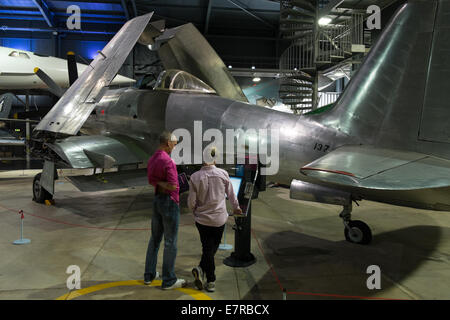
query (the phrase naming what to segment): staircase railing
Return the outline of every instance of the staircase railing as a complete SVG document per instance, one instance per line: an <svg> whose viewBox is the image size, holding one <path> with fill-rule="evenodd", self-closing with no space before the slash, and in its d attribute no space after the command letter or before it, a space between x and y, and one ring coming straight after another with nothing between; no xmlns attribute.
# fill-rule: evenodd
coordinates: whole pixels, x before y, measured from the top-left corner
<svg viewBox="0 0 450 320"><path fill-rule="evenodd" d="M364 13L353 13L348 19L336 24L321 26L316 22L318 6L317 0L280 0L280 31L283 37L292 41L291 45L281 54L279 65L281 77L280 88L280 97L284 104L290 105L291 109L296 113L305 113L317 108L319 104L317 88L318 84L318 69L323 66L339 62L351 56L352 52L352 44L364 44L364 30L363 25Z"/></svg>

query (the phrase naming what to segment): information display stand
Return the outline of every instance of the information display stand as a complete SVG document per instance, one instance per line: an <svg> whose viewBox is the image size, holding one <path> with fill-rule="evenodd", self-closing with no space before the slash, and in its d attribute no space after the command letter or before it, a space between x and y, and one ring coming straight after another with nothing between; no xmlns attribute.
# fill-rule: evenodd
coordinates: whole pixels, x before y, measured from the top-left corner
<svg viewBox="0 0 450 320"><path fill-rule="evenodd" d="M256 258L251 252L251 200L257 198L259 189L256 186L260 171L258 164L244 164L239 170L243 176L243 182L238 194L238 200L244 215L243 217L235 217L235 225L233 228L235 231L235 251L228 257L224 259L223 263L228 266L233 267L246 267L256 263Z"/></svg>

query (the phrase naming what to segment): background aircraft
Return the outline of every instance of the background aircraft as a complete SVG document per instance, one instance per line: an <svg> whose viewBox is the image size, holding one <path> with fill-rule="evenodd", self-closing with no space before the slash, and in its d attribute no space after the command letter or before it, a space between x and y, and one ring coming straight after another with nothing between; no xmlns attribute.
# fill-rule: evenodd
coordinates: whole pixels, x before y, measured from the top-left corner
<svg viewBox="0 0 450 320"><path fill-rule="evenodd" d="M33 52L4 47L0 47L0 90L13 91L28 89L41 89L48 90L49 86L39 78L34 71L36 67L42 70L52 79L55 84L64 89L69 87L69 76L67 60L59 58L41 55ZM117 75L112 84L115 85L128 85L136 80L119 75ZM89 66L80 63L76 63L78 71L81 73Z"/></svg>
<svg viewBox="0 0 450 320"><path fill-rule="evenodd" d="M89 66L81 63L76 63L74 54L70 53L67 60L38 54L33 52L4 47L0 47L0 93L4 93L0 98L0 146L25 146L25 140L23 136L30 132L34 124L49 111L56 101L55 97L61 97L66 89L76 80L78 71L82 72ZM3 169L36 166L40 166L36 160L30 164L30 158L21 156L26 151L15 148L5 153L12 156L0 157ZM113 80L112 85L119 87L129 86L134 84L136 80L118 75ZM28 107L25 102L28 101Z"/></svg>
<svg viewBox="0 0 450 320"><path fill-rule="evenodd" d="M70 178L79 189L88 191L130 186L146 182L145 172L140 168L156 148L158 132L184 128L194 134L193 121L203 120L203 132L209 128L228 129L278 129L280 133L280 167L278 173L270 179L291 185L291 198L341 205L345 237L350 242L368 244L372 237L370 229L364 222L351 219L352 201L366 199L412 207L439 210L450 210L450 154L448 93L445 60L442 54L446 50L442 32L450 23L444 17L450 13L448 7L437 5L438 1L417 1L411 0L399 9L333 108L303 116L287 114L249 104L221 60L193 25L189 24L170 30L148 25L151 14L136 18L127 23L92 63L93 69L84 72L34 130L34 152L46 160L42 176L35 176L33 187L35 200L41 202L52 197L54 191L55 167L90 168L117 168L117 172ZM140 43L156 45L166 70L154 90L130 89L106 90L108 85L141 33Z"/></svg>

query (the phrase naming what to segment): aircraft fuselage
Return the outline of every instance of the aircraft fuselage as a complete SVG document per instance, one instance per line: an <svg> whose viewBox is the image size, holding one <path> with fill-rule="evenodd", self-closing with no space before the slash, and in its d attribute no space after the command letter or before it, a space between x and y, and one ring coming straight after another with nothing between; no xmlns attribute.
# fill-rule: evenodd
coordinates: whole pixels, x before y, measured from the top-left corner
<svg viewBox="0 0 450 320"><path fill-rule="evenodd" d="M90 134L97 134L127 136L135 141L148 153L141 159L144 163L157 147L159 133L164 130L187 129L194 138L194 121L201 121L203 132L211 128L219 129L225 138L225 129L275 129L279 130L279 171L274 175L268 176L266 180L288 185L294 179L321 184L321 182L300 173L300 168L313 161L342 146L364 144L362 140L348 135L332 127L324 125L317 121L318 116L298 116L215 96L132 89L110 90L96 107L95 113L84 126L83 130ZM364 199L413 207L447 211L450 207L450 188L428 189L405 191L376 190L370 189L364 190L335 185L336 189L348 191ZM204 145L210 142L204 140Z"/></svg>

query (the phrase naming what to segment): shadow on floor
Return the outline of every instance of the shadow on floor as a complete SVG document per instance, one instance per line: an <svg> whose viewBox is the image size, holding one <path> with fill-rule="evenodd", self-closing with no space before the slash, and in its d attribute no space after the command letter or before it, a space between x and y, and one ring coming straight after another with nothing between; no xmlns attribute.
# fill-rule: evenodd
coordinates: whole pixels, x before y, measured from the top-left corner
<svg viewBox="0 0 450 320"><path fill-rule="evenodd" d="M287 231L257 236L265 238L262 243L265 256L272 265L282 287L286 288L288 292L370 297L375 294L384 296L383 292L395 285L393 281L400 283L405 279L427 260L431 260L437 263L449 263L450 257L447 253L435 252L441 238L450 238L450 229L431 226L415 226L375 235L372 243L367 246L357 245L344 241L334 242L291 231ZM270 282L278 287L275 278L270 269L243 299L260 299L269 295L261 290ZM368 290L366 283L371 274L366 273L369 265L378 265L381 270L381 290ZM328 299L332 297L309 295L298 295L290 294L287 299ZM282 289L278 292L273 293L274 299L282 299ZM420 292L414 293L420 297ZM387 296L384 298L396 298Z"/></svg>

